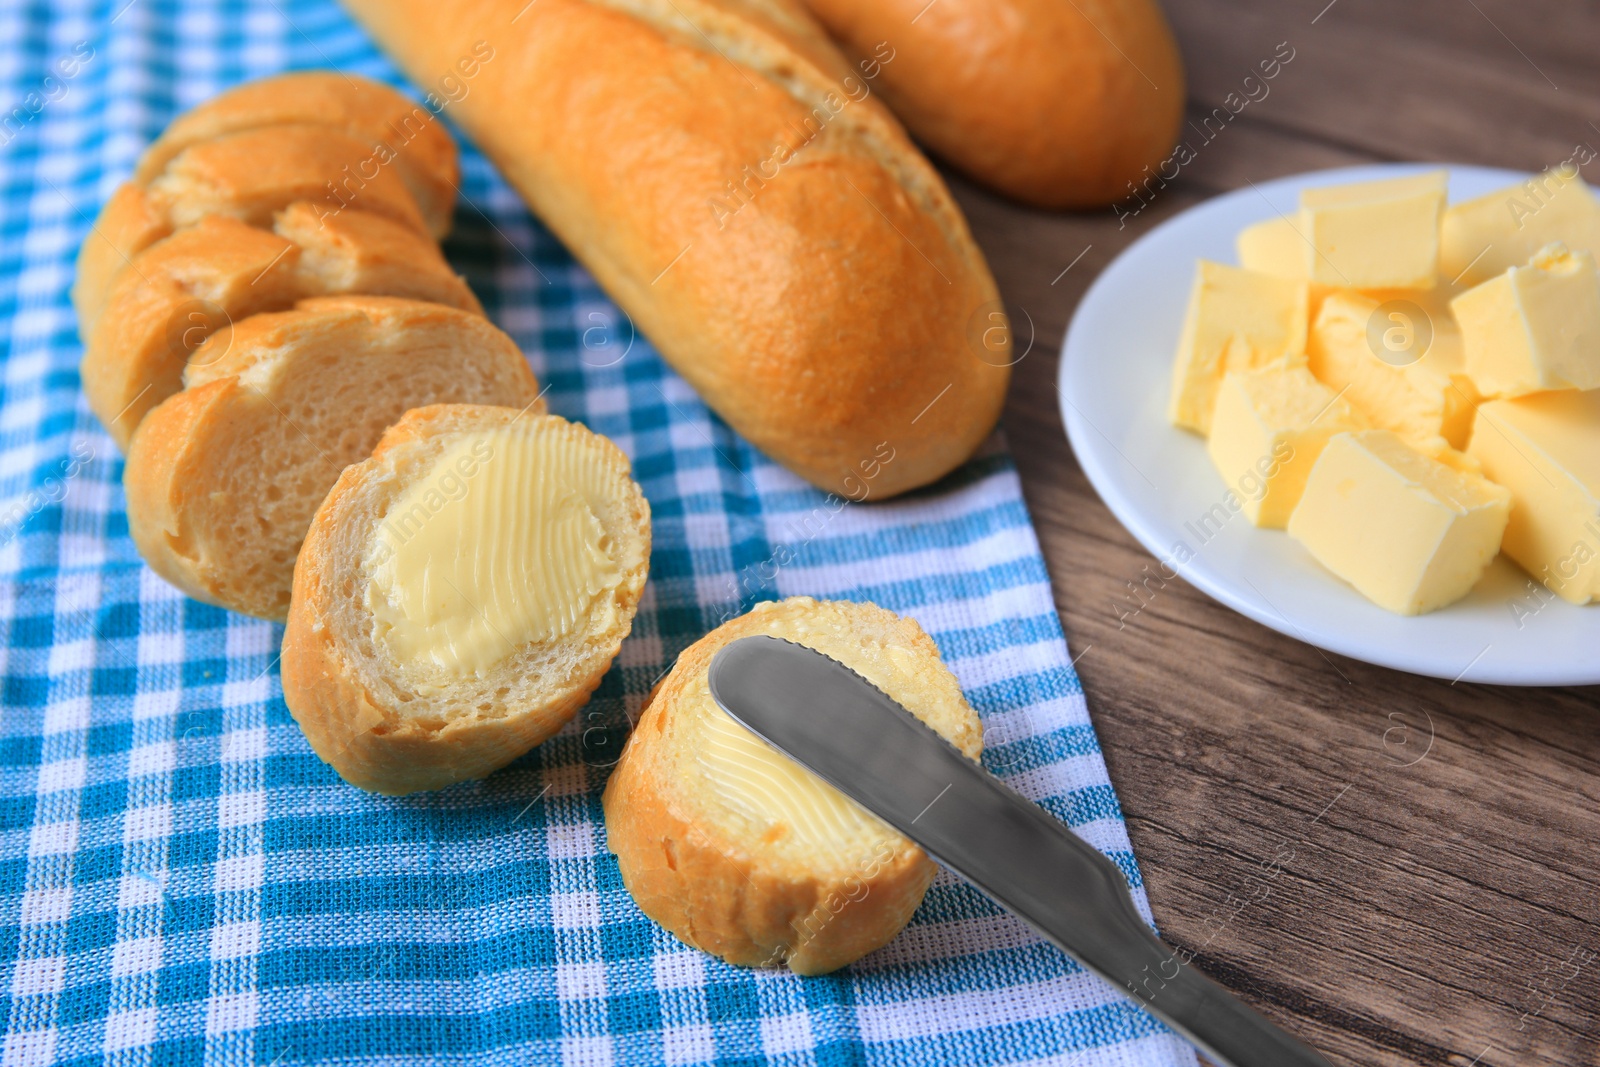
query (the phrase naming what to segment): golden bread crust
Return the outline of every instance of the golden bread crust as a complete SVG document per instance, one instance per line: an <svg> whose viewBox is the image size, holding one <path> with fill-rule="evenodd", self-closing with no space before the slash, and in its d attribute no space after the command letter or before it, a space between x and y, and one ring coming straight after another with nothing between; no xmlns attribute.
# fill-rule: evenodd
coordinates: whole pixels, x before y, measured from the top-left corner
<svg viewBox="0 0 1600 1067"><path fill-rule="evenodd" d="M87 236L77 258L71 297L78 319L80 337L87 341L92 335L111 289L118 276L137 254L173 232L174 228L163 205L143 187L125 182L113 192Z"/></svg>
<svg viewBox="0 0 1600 1067"><path fill-rule="evenodd" d="M649 507L631 478L628 460L609 440L537 411L523 417L516 409L460 405L434 405L413 410L387 431L369 459L346 468L317 512L295 570L293 594L283 643L281 665L285 701L317 754L351 784L370 791L400 795L486 776L556 733L589 698L609 668L630 628L647 576L650 538ZM361 519L363 487L372 479L391 477L392 462L409 450L449 433L508 424L522 417L553 420L602 450L606 464L628 489L626 502L636 559L614 591L613 625L592 638L597 650L586 657L587 669L562 683L530 706L434 723L422 722L375 694L336 617L349 604L351 583L360 579L338 564L340 542L371 523Z"/></svg>
<svg viewBox="0 0 1600 1067"><path fill-rule="evenodd" d="M786 966L800 974L820 974L842 967L889 942L910 919L934 874L934 864L913 843L894 833L843 867L836 859L818 858L815 864L802 863L715 819L716 805L704 802L702 776L684 774L676 747L682 742L677 723L719 649L742 637L768 632L811 645L805 627L845 627L864 642L892 642L914 662L927 699L943 704L936 712L899 693L913 714L937 716L931 724L974 760L982 750L981 725L939 657L938 649L917 623L869 603L825 602L798 597L764 605L719 627L685 650L650 698L603 795L609 848L617 857L624 883L645 913L687 943L740 966Z"/></svg>
<svg viewBox="0 0 1600 1067"><path fill-rule="evenodd" d="M449 6L415 0L352 0L347 4L413 76L423 78L453 61L492 26L498 59L486 64L451 113L671 363L729 423L759 448L816 485L859 498L864 465L874 466L870 494L885 497L935 480L964 461L989 433L1000 413L1013 356L1005 334L988 330L1000 309L993 280L942 180L858 79L796 6L771 2L586 0L470 0Z"/></svg>
<svg viewBox="0 0 1600 1067"><path fill-rule="evenodd" d="M142 422L143 434L134 434L124 467L124 489L128 504L129 533L141 557L155 572L190 597L228 608L205 562L199 562L183 517L194 495L207 492L202 479L205 453L188 447L207 425L226 424L226 411L238 400L241 389L236 379L224 379L193 390L181 390L160 407L163 417Z"/></svg>
<svg viewBox="0 0 1600 1067"><path fill-rule="evenodd" d="M851 54L881 70L877 88L922 143L975 179L1026 203L1047 208L1100 207L1130 196L1148 166L1152 172L1173 150L1184 107L1184 71L1172 33L1156 0L943 0L808 0L812 9Z"/></svg>

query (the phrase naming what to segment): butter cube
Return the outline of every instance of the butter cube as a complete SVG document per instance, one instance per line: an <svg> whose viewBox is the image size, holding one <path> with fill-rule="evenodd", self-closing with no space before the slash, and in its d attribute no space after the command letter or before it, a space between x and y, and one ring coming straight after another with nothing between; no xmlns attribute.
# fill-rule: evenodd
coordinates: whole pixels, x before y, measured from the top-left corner
<svg viewBox="0 0 1600 1067"><path fill-rule="evenodd" d="M1559 243L1546 246L1526 266L1516 267L1456 297L1451 305L1463 337L1466 371L1485 397L1513 396L1555 389L1591 389L1600 387L1600 275L1593 256L1586 252L1572 252Z"/></svg>
<svg viewBox="0 0 1600 1067"><path fill-rule="evenodd" d="M1236 237L1236 248L1241 268L1290 278L1309 278L1307 256L1310 242L1297 230L1293 220L1279 216L1247 227Z"/></svg>
<svg viewBox="0 0 1600 1067"><path fill-rule="evenodd" d="M1323 299L1335 289L1329 286L1311 282L1307 258L1310 245L1307 239L1297 228L1298 222L1293 218L1278 217L1249 226L1236 237L1236 250L1240 265L1245 269L1308 282L1308 314L1313 319Z"/></svg>
<svg viewBox="0 0 1600 1067"><path fill-rule="evenodd" d="M1447 174L1439 171L1416 176L1304 190L1301 194L1299 230L1308 242L1305 252L1309 279L1320 284L1357 289L1389 288L1428 289L1435 285L1439 255L1440 226L1445 203Z"/></svg>
<svg viewBox="0 0 1600 1067"><path fill-rule="evenodd" d="M1299 504L1290 516L1287 529L1322 564L1381 607L1406 616L1426 613L1453 602L1468 593L1498 552L1509 514L1511 493L1462 467L1448 464L1415 451L1391 431L1371 430L1337 435L1327 443L1312 470Z"/></svg>
<svg viewBox="0 0 1600 1067"><path fill-rule="evenodd" d="M1448 208L1442 216L1440 266L1441 273L1458 284L1474 286L1528 261L1540 248L1560 240L1572 248L1600 256L1600 204L1572 166L1549 169L1525 182Z"/></svg>
<svg viewBox="0 0 1600 1067"><path fill-rule="evenodd" d="M1208 452L1226 484L1239 496L1244 514L1258 527L1283 528L1302 493L1307 476L1328 439L1335 434L1365 428L1361 419L1343 399L1316 380L1305 367L1272 366L1263 369L1231 372L1224 377L1215 406Z"/></svg>
<svg viewBox="0 0 1600 1067"><path fill-rule="evenodd" d="M1324 299L1309 334L1307 350L1309 369L1324 385L1339 392L1377 428L1394 431L1427 453L1445 444L1458 450L1467 444L1479 395L1465 372L1461 336L1448 306L1427 292L1377 295L1340 291Z"/></svg>
<svg viewBox="0 0 1600 1067"><path fill-rule="evenodd" d="M1562 391L1488 402L1479 409L1469 452L1480 461L1486 475L1512 492L1512 508L1502 547L1528 572L1562 598L1578 605L1600 599L1600 392Z"/></svg>
<svg viewBox="0 0 1600 1067"><path fill-rule="evenodd" d="M1199 262L1174 364L1168 417L1175 425L1209 434L1215 398L1223 376L1230 370L1252 369L1280 361L1303 364L1307 322L1307 291L1305 283L1207 261Z"/></svg>

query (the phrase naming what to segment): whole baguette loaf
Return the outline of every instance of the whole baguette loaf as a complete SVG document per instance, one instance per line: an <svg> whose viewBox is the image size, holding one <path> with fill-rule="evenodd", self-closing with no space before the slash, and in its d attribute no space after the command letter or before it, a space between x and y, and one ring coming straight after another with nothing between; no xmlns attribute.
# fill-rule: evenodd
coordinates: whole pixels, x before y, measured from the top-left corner
<svg viewBox="0 0 1600 1067"><path fill-rule="evenodd" d="M651 696L603 795L608 847L617 857L624 884L644 912L682 940L738 966L787 966L798 974L821 974L846 965L889 942L911 918L934 874L934 864L917 846L729 718L711 698L707 674L714 654L735 639L757 634L774 635L815 649L854 669L974 760L982 749L982 726L932 641L917 623L872 604L795 598L763 605L721 626L684 651Z"/></svg>
<svg viewBox="0 0 1600 1067"><path fill-rule="evenodd" d="M185 387L149 412L133 436L124 471L129 530L140 553L153 570L193 597L251 615L282 620L288 611L296 556L318 506L346 466L366 458L388 428L411 408L438 403L493 404L540 413L543 402L525 357L512 340L479 315L437 304L394 298L341 296L305 300L290 311L254 315L215 333L195 353L184 373Z"/></svg>
<svg viewBox="0 0 1600 1067"><path fill-rule="evenodd" d="M880 0L806 0L848 54L881 71L879 86L884 98L922 144L975 179L1021 201L1047 208L1100 207L1130 196L1145 167L1154 169L1172 151L1184 108L1185 91L1181 55L1156 0Z"/></svg>
<svg viewBox="0 0 1600 1067"><path fill-rule="evenodd" d="M818 486L860 496L864 467L873 470L872 495L889 495L931 482L963 462L988 435L1000 413L1013 357L1005 317L987 266L940 177L796 0L462 0L345 0L350 9L416 80L428 81L488 40L495 52L449 112L706 402L757 447Z"/></svg>
<svg viewBox="0 0 1600 1067"><path fill-rule="evenodd" d="M318 509L294 572L294 586L281 659L284 699L316 752L350 783L385 794L403 794L485 776L555 734L589 698L627 637L645 583L650 552L649 506L630 474L628 458L606 438L554 416L502 407L439 405L412 410L386 432L370 457L345 469ZM413 653L396 653L374 609L372 550L380 527L399 528L410 520L402 512L407 491L432 476L445 451L465 437L477 445L516 433L536 448L565 447L582 456L589 476L585 501L604 533L602 544L614 565L613 582L555 639L511 642L497 662L446 675ZM481 514L498 506L484 470L515 459L485 447L483 465L461 472L454 483L457 505ZM496 546L470 542L481 525L472 523L457 550L492 568ZM538 519L532 512L508 517L519 525ZM459 610L471 614L483 608L464 598ZM436 513L417 522L449 521Z"/></svg>

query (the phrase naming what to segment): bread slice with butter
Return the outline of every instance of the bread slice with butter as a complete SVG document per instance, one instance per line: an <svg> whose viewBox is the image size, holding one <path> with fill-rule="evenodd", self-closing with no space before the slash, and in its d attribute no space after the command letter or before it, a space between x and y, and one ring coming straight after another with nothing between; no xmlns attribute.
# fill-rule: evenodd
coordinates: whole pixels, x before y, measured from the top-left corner
<svg viewBox="0 0 1600 1067"><path fill-rule="evenodd" d="M651 540L648 503L630 476L629 460L610 440L558 417L506 407L440 404L411 411L387 432L369 458L346 469L318 509L297 564L281 662L285 701L317 753L351 785L396 796L485 776L556 733L591 696L628 634L646 579Z"/></svg>
<svg viewBox="0 0 1600 1067"><path fill-rule="evenodd" d="M821 974L846 965L889 942L910 919L935 874L934 864L918 847L813 774L772 748L721 710L710 695L707 673L715 652L736 639L757 634L776 636L816 649L861 674L974 760L982 750L982 726L932 641L917 623L872 604L794 598L761 606L722 625L685 651L652 695L603 794L609 847L618 859L624 883L644 912L685 942L740 966L787 966L798 974Z"/></svg>
<svg viewBox="0 0 1600 1067"><path fill-rule="evenodd" d="M193 597L248 614L281 620L288 609L295 557L317 507L345 467L366 457L388 427L410 408L441 402L491 404L539 410L539 387L516 343L478 314L430 303L397 298L340 296L304 300L292 310L251 316L212 335L195 353L184 372L185 387L149 412L132 438L124 474L130 534L150 567Z"/></svg>

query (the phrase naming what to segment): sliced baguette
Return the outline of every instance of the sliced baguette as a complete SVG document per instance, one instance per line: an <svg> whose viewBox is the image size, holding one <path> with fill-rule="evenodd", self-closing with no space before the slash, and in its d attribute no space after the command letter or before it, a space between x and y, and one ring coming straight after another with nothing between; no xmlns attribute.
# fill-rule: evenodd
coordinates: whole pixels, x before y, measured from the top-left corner
<svg viewBox="0 0 1600 1067"><path fill-rule="evenodd" d="M430 231L415 200L395 169L381 163L382 151L370 142L321 125L295 125L246 130L195 143L171 159L147 185L129 183L119 188L105 206L80 251L73 294L82 337L91 336L115 280L141 251L162 238L211 214L227 215L253 226L271 227L274 215L298 200L312 204L319 217L335 217L351 207L383 216L428 237Z"/></svg>
<svg viewBox="0 0 1600 1067"><path fill-rule="evenodd" d="M155 243L133 257L130 267L118 275L86 346L80 372L90 407L124 451L144 414L180 389L186 359L215 329L258 312L284 310L306 297L348 293L399 296L440 303L481 314L481 307L464 281L449 268L433 240L378 214L353 209L319 219L316 205L301 201L277 214L271 231L228 216L212 215Z"/></svg>
<svg viewBox="0 0 1600 1067"><path fill-rule="evenodd" d="M315 751L352 785L381 793L403 794L487 775L551 736L589 699L627 636L646 578L650 548L649 508L621 451L605 438L557 417L502 408L442 405L413 410L387 432L370 458L345 470L317 512L298 562L281 660L285 700ZM525 434L538 448L553 443L580 450L599 493L586 500L603 530L617 578L558 640L512 644L501 660L465 676L395 654L372 610L370 553L379 528L408 489L432 475L434 463L460 439L501 431ZM458 551L479 553L481 544L460 544Z"/></svg>
<svg viewBox="0 0 1600 1067"><path fill-rule="evenodd" d="M133 179L143 185L155 180L175 157L194 144L264 127L308 124L328 127L373 145L381 143L395 151L393 164L421 210L430 234L437 240L448 233L459 180L459 165L454 141L428 109L384 85L359 76L332 71L305 71L285 74L244 84L217 96L177 118L143 154Z"/></svg>
<svg viewBox="0 0 1600 1067"><path fill-rule="evenodd" d="M714 653L737 638L758 634L778 636L819 650L855 670L975 760L982 750L981 725L933 643L916 622L869 603L830 602L798 597L763 605L719 627L685 651L652 695L604 792L609 850L616 854L624 883L642 910L685 942L740 966L787 966L798 974L821 974L846 965L890 941L912 916L934 874L934 865L919 848L808 772L776 753L714 705L706 676ZM804 808L790 805L799 783L820 790L826 801Z"/></svg>
<svg viewBox="0 0 1600 1067"><path fill-rule="evenodd" d="M316 509L345 466L365 458L388 427L410 408L441 402L498 404L541 411L538 387L522 353L508 337L479 315L435 304L394 298L341 296L304 300L291 311L255 315L215 333L196 351L185 372L185 387L149 412L132 439L124 474L130 533L151 568L195 598L264 618L282 619L288 610L295 557Z"/></svg>

